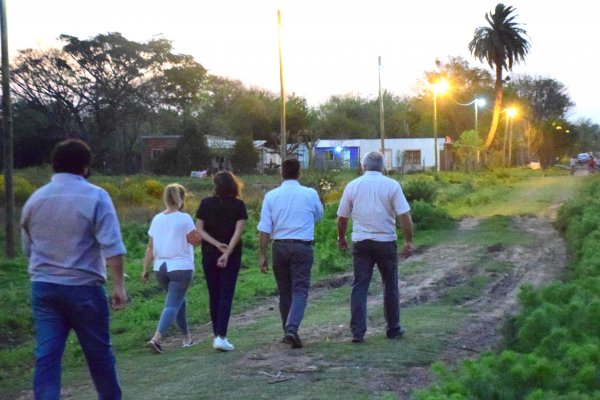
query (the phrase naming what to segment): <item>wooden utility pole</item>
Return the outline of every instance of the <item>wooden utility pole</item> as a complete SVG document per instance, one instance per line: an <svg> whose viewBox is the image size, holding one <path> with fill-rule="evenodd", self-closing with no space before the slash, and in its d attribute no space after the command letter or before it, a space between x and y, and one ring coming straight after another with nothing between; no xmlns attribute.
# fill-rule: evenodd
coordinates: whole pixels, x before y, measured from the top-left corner
<svg viewBox="0 0 600 400"><path fill-rule="evenodd" d="M2 84L2 111L4 135L4 170L6 211L5 218L5 254L7 258L15 258L15 241L14 227L15 211L13 181L13 142L12 119L12 108L10 94L10 71L8 49L6 8L5 0L0 0L0 14L1 58Z"/></svg>
<svg viewBox="0 0 600 400"><path fill-rule="evenodd" d="M381 152L384 158L385 163L385 148L384 139L385 135L384 130L384 108L382 91L381 78L381 55L378 59L379 61L379 110L380 128L381 148Z"/></svg>
<svg viewBox="0 0 600 400"><path fill-rule="evenodd" d="M281 111L280 122L280 126L281 156L282 164L286 159L287 148L286 131L286 101L285 97L284 74L282 57L281 38L281 14L280 10L277 10L278 28L278 42L279 56L280 78Z"/></svg>

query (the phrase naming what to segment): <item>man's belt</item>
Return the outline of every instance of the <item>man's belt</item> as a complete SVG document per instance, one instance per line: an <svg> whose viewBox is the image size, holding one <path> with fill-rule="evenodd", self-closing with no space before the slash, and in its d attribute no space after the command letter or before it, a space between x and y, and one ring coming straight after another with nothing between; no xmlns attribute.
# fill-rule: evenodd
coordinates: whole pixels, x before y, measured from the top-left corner
<svg viewBox="0 0 600 400"><path fill-rule="evenodd" d="M312 246L314 243L314 241L301 240L297 239L274 239L274 242L281 243L295 243L307 245Z"/></svg>

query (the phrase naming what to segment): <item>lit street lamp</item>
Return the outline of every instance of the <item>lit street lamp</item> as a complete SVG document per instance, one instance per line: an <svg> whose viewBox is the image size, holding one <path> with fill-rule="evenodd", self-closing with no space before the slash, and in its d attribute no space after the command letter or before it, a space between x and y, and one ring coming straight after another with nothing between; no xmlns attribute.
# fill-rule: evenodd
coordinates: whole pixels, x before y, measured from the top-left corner
<svg viewBox="0 0 600 400"><path fill-rule="evenodd" d="M434 148L435 172L438 173L438 148L437 139L438 135L437 118L437 98L439 94L443 94L449 87L448 82L444 79L440 79L439 81L433 84L433 96L434 94L433 103L433 111L434 125L433 129L434 135Z"/></svg>
<svg viewBox="0 0 600 400"><path fill-rule="evenodd" d="M462 104L464 103L458 103L459 105L466 106L474 105L474 130L478 132L478 108L485 106L486 102L487 101L483 98L475 98L475 99L468 103Z"/></svg>

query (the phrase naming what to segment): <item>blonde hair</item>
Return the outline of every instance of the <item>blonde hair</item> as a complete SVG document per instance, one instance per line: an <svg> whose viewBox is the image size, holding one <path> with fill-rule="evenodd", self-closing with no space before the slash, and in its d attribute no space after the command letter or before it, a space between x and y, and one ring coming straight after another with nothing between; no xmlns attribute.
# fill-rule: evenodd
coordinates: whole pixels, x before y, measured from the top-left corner
<svg viewBox="0 0 600 400"><path fill-rule="evenodd" d="M163 197L164 202L166 206L176 206L179 210L183 209L185 201L186 193L186 189L181 185L177 183L173 183L166 186L164 190Z"/></svg>

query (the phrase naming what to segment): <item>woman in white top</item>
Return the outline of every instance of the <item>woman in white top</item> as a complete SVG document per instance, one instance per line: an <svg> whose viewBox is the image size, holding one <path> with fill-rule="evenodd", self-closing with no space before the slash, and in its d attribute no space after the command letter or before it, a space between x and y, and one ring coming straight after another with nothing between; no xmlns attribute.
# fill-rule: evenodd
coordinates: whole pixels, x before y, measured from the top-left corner
<svg viewBox="0 0 600 400"><path fill-rule="evenodd" d="M185 295L194 275L194 252L192 244L199 245L192 238L197 234L193 221L190 215L181 211L184 206L186 191L184 187L178 184L170 184L165 187L163 198L167 209L153 218L148 232L149 238L143 265L142 281L148 283L150 265L153 260L153 267L157 280L161 287L167 291L165 303L155 334L147 344L153 352L158 354L162 353L161 340L169 326L175 321L184 337L183 347L191 346L193 342L188 330Z"/></svg>

